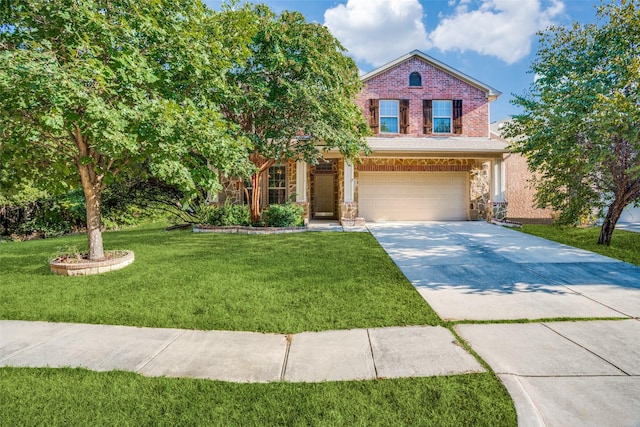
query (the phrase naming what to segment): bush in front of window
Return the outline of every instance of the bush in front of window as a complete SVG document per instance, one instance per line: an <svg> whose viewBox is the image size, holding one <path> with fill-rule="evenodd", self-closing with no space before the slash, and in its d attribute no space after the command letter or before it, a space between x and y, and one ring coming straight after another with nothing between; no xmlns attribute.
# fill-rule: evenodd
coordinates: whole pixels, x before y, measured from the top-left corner
<svg viewBox="0 0 640 427"><path fill-rule="evenodd" d="M247 226L251 225L249 210L247 205L238 205L227 204L220 206L207 206L202 209L199 215L200 223L204 225L219 226Z"/></svg>
<svg viewBox="0 0 640 427"><path fill-rule="evenodd" d="M265 226L274 227L291 227L302 226L304 223L303 214L304 216L304 207L290 203L280 205L276 204L271 205L264 211L263 218Z"/></svg>

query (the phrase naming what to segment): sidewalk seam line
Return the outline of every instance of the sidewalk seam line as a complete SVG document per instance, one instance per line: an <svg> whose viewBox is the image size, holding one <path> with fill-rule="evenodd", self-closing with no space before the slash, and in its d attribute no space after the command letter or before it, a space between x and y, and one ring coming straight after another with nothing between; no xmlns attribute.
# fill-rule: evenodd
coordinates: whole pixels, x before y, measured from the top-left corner
<svg viewBox="0 0 640 427"><path fill-rule="evenodd" d="M140 365L136 367L134 372L139 373L150 363L158 357L162 353L168 349L173 343L185 334L188 330L180 330L180 333L178 334L171 340L165 345L159 349L156 353L151 356L144 362Z"/></svg>
<svg viewBox="0 0 640 427"><path fill-rule="evenodd" d="M292 334L288 334L284 336L286 340L286 345L284 357L280 375L280 381L284 381L285 379L287 365L292 341L293 341L294 335Z"/></svg>
<svg viewBox="0 0 640 427"><path fill-rule="evenodd" d="M631 376L630 374L615 364L601 356L596 353L588 348L582 345L566 336L550 327L547 323L542 323L543 326L565 339L583 349L615 368L627 376Z"/></svg>
<svg viewBox="0 0 640 427"><path fill-rule="evenodd" d="M372 359L375 377L377 379L379 379L378 371L374 354L373 347L371 342L370 329L366 329L370 352Z"/></svg>
<svg viewBox="0 0 640 427"><path fill-rule="evenodd" d="M16 356L18 356L25 352L36 349L44 345L54 339L58 338L58 332L64 331L68 327L72 325L77 325L73 323L67 324L58 324L63 325L58 330L54 330L54 333L50 335L45 339L34 344L28 345L15 351L0 359L0 362L4 362Z"/></svg>
<svg viewBox="0 0 640 427"><path fill-rule="evenodd" d="M619 310L609 306L586 295L583 293L571 289L571 286L575 286L573 285L568 284L566 285L562 285L564 286L568 289L577 294L596 303L605 307L622 315L632 319L633 317L630 315Z"/></svg>

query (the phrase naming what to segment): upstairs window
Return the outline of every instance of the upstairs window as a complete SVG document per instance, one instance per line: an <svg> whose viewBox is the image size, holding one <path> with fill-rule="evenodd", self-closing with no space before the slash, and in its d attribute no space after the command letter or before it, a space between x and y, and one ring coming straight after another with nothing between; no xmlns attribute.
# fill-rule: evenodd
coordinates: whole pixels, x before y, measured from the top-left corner
<svg viewBox="0 0 640 427"><path fill-rule="evenodd" d="M374 134L385 133L398 133L405 134L409 133L410 127L409 99L395 100L387 100L369 99L369 125Z"/></svg>
<svg viewBox="0 0 640 427"><path fill-rule="evenodd" d="M432 104L433 112L433 133L451 133L452 109L452 102L449 100L434 100Z"/></svg>
<svg viewBox="0 0 640 427"><path fill-rule="evenodd" d="M423 102L423 133L427 135L439 133L445 133L462 134L463 116L462 100L433 100L425 99ZM451 128L453 123L453 133Z"/></svg>
<svg viewBox="0 0 640 427"><path fill-rule="evenodd" d="M422 82L421 75L417 72L412 72L409 77L409 86L422 86Z"/></svg>
<svg viewBox="0 0 640 427"><path fill-rule="evenodd" d="M380 133L399 133L399 100L379 100Z"/></svg>

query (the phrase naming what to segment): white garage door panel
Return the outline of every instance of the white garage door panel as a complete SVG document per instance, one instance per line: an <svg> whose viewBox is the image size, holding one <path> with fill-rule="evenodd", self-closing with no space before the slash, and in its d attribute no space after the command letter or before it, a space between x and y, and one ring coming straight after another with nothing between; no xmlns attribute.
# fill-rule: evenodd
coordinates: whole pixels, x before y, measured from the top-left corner
<svg viewBox="0 0 640 427"><path fill-rule="evenodd" d="M359 198L359 215L370 221L431 220L467 220L468 192L467 188L468 174L464 172L361 172L359 176L358 194Z"/></svg>

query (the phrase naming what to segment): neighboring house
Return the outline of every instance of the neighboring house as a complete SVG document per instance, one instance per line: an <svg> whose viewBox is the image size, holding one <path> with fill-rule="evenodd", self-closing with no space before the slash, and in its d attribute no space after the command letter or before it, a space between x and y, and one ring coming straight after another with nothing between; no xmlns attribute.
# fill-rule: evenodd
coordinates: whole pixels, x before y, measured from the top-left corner
<svg viewBox="0 0 640 427"><path fill-rule="evenodd" d="M490 103L501 95L499 91L416 50L362 76L363 88L357 100L369 122L373 135L366 140L373 153L353 164L336 152L325 153L323 162L313 165L298 161L285 161L271 168L263 181L263 205L291 200L305 206L307 219L346 219L363 218L367 221L448 220L474 220L491 216L495 205L501 206L506 199L505 169L503 158L507 153L506 142L490 136ZM239 183L231 180L225 182L225 189L219 201L226 199L241 203L244 196Z"/></svg>
<svg viewBox="0 0 640 427"><path fill-rule="evenodd" d="M505 182L505 198L508 202L508 207L507 218L510 220L523 223L549 223L553 222L553 210L536 208L535 199L536 190L532 181L533 175L529 170L526 160L522 155L514 153L507 153L504 158ZM491 124L490 128L491 132L491 137L508 144L508 141L502 138L502 128L507 120L502 120Z"/></svg>
<svg viewBox="0 0 640 427"><path fill-rule="evenodd" d="M551 223L554 219L554 211L549 208L544 209L535 207L535 198L536 190L532 179L534 175L529 170L526 160L522 155L514 153L507 153L504 158L505 178L505 198L508 202L508 220L524 223ZM624 210L618 222L623 223L640 223L640 208L629 204ZM510 142L502 138L502 129L507 120L491 123L491 137L508 144Z"/></svg>

